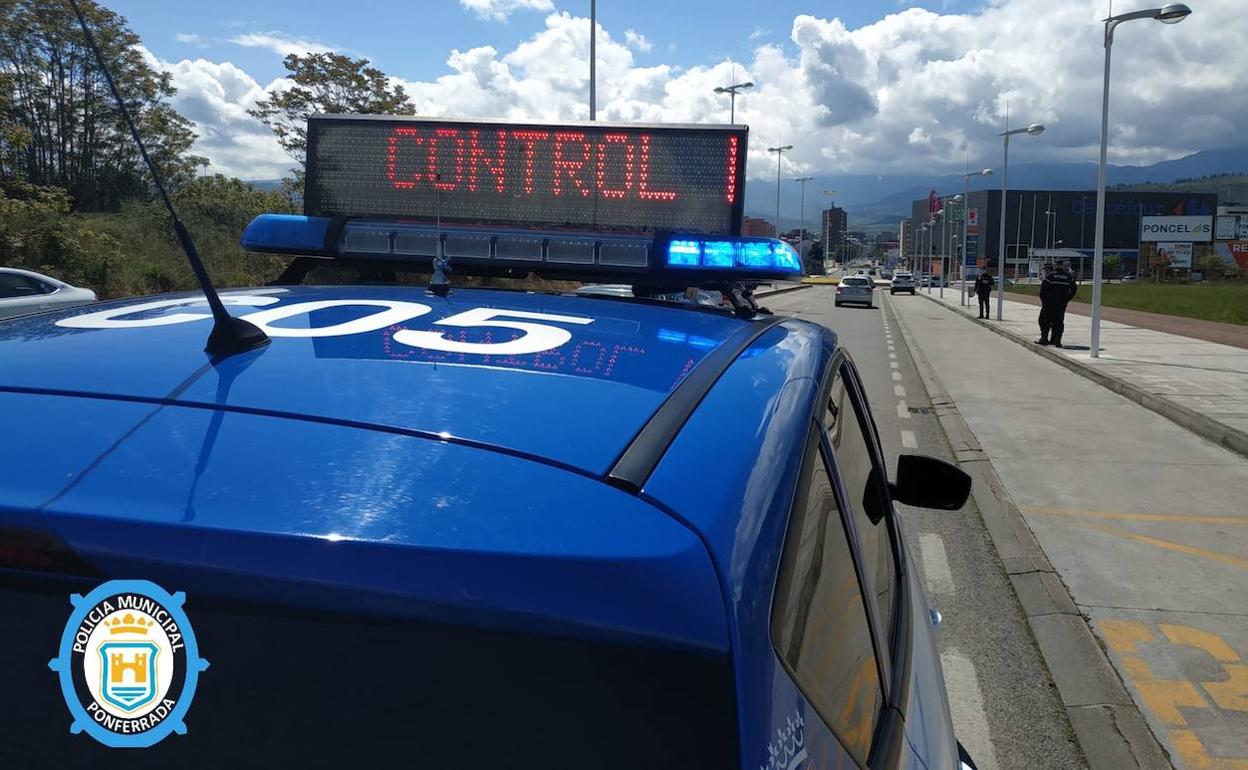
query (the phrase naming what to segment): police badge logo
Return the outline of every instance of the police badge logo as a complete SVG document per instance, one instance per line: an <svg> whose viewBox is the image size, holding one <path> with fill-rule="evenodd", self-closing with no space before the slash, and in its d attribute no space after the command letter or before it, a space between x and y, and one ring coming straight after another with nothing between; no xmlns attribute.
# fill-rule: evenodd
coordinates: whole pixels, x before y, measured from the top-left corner
<svg viewBox="0 0 1248 770"><path fill-rule="evenodd" d="M86 732L102 744L115 747L146 747L156 744L171 732L186 733L184 718L194 696L199 674L209 663L200 657L192 628L182 608L186 596L180 592L171 595L150 581L116 580L104 583L85 596L70 596L74 608L61 639L59 655L48 666L58 672L62 692L73 718L70 733Z"/></svg>

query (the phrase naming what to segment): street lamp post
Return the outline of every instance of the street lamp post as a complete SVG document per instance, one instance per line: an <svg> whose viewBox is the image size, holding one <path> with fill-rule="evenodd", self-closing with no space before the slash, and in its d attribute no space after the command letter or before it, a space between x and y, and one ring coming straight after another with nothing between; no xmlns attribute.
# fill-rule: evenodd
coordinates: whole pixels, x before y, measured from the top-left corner
<svg viewBox="0 0 1248 770"><path fill-rule="evenodd" d="M1009 141L1011 136L1025 133L1032 136L1040 135L1045 129L1043 125L1038 123L1034 123L1026 127L1012 130L1007 130L998 136L1003 137L1004 151L1001 196L1001 211L999 227L1000 232L998 262L998 279L1000 283L997 295L997 321L1003 320L1003 298L1005 286L1005 257L1006 227L1005 223L1007 207Z"/></svg>
<svg viewBox="0 0 1248 770"><path fill-rule="evenodd" d="M1152 19L1169 24L1180 22L1191 13L1191 9L1183 3L1172 3L1159 8L1138 11L1109 17L1105 21L1104 43L1105 57L1100 144L1094 250L1090 353L1093 358L1099 357L1099 347L1104 235L1104 218L1106 203L1106 177L1111 53L1114 31L1120 23L1137 19Z"/></svg>
<svg viewBox="0 0 1248 770"><path fill-rule="evenodd" d="M799 182L801 186L799 232L799 252L801 247L801 243L804 239L804 227L805 223L804 216L804 195L805 183L814 180L812 176L794 178L794 181Z"/></svg>
<svg viewBox="0 0 1248 770"><path fill-rule="evenodd" d="M780 204L781 182L781 161L783 152L793 149L793 145L783 145L776 147L771 147L767 148L768 152L775 153L777 158L777 178L776 209L775 226L777 239L780 235Z"/></svg>
<svg viewBox="0 0 1248 770"><path fill-rule="evenodd" d="M713 88L715 94L729 93L730 97L730 124L735 124L735 99L739 92L753 87L755 85L751 82L733 84L726 86Z"/></svg>
<svg viewBox="0 0 1248 770"><path fill-rule="evenodd" d="M956 232L953 228L949 228L947 224L943 231L948 231L948 236L942 244L942 266L941 286L940 287L939 295L943 300L943 290L952 272L953 263L952 254L952 245L956 236ZM949 201L953 204L962 204L964 207L964 199L961 194L957 194ZM965 208L963 208L963 217L965 217Z"/></svg>
<svg viewBox="0 0 1248 770"><path fill-rule="evenodd" d="M968 172L963 175L964 183L964 196L965 206L963 218L962 243L963 257L959 260L960 294L960 305L967 306L967 296L965 282L965 256L967 248L967 230L969 206L969 179L974 176L992 176L992 169L987 168L973 172Z"/></svg>

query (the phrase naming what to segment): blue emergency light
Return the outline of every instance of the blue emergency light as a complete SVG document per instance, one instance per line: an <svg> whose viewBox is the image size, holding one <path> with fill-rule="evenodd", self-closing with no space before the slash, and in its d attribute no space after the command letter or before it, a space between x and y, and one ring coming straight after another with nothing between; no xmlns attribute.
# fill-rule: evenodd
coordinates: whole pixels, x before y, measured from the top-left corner
<svg viewBox="0 0 1248 770"><path fill-rule="evenodd" d="M786 279L802 275L802 263L796 251L784 241L768 238L709 236L678 234L637 235L482 227L439 226L422 223L368 219L335 220L327 217L262 213L246 227L240 245L248 251L332 259L385 261L426 266L439 254L451 259L458 273L521 270L605 280L683 284L745 280Z"/></svg>

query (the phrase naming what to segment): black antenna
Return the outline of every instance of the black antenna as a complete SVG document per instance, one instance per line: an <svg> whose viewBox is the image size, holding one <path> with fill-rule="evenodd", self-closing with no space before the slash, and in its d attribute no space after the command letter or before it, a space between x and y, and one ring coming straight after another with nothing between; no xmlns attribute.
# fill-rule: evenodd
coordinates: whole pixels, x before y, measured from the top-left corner
<svg viewBox="0 0 1248 770"><path fill-rule="evenodd" d="M450 284L446 274L451 272L450 260L446 255L440 225L440 190L439 185L441 176L438 172L435 176L435 225L437 236L437 253L432 262L433 272L428 288L429 293L439 297L444 297L448 295L450 290Z"/></svg>
<svg viewBox="0 0 1248 770"><path fill-rule="evenodd" d="M76 0L68 0L72 8L130 132L151 175L162 200L172 219L175 235L188 260L212 311L214 325L204 350L214 357L222 357L259 348L271 342L269 337L256 326L242 319L231 316L226 310L212 283L188 230L178 216L155 165L149 156L138 131L90 29Z"/></svg>

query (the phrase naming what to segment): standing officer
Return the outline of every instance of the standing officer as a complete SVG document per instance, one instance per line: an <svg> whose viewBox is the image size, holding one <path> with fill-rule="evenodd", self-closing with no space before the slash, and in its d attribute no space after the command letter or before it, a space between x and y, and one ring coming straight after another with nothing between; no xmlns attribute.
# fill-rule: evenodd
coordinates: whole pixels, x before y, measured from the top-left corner
<svg viewBox="0 0 1248 770"><path fill-rule="evenodd" d="M1056 269L1051 265L1045 265L1045 275L1040 288L1041 309L1039 321L1041 337L1036 343L1042 345L1053 345L1061 349L1064 329L1064 318L1067 305L1077 291L1077 282L1063 262Z"/></svg>
<svg viewBox="0 0 1248 770"><path fill-rule="evenodd" d="M990 270L984 269L977 277L974 284L974 290L978 298L979 308L979 318L986 319L990 318L989 311L989 299L993 286L993 278Z"/></svg>

